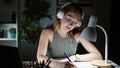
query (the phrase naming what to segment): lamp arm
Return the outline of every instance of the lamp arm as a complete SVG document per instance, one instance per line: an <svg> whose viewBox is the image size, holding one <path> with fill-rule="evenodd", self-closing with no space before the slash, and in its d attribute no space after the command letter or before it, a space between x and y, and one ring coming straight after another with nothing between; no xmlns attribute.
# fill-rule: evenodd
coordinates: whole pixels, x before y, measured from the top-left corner
<svg viewBox="0 0 120 68"><path fill-rule="evenodd" d="M108 38L107 34L105 30L102 26L98 25L95 26L98 27L104 32L105 36L105 61L107 64L108 56Z"/></svg>

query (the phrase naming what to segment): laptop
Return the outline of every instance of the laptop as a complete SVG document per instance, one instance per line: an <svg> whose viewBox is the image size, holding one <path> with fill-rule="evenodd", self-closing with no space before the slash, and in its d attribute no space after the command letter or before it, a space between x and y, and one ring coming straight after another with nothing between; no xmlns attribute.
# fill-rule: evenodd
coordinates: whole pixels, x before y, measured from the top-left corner
<svg viewBox="0 0 120 68"><path fill-rule="evenodd" d="M23 68L23 66L20 56L19 52L17 47L12 47L1 45L0 46L0 67L7 68L7 67L12 68Z"/></svg>

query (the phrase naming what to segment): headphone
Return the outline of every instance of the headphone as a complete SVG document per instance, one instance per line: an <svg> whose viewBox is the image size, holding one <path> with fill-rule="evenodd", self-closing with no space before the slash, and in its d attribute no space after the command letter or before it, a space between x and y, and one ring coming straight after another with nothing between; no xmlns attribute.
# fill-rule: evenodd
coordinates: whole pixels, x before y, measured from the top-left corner
<svg viewBox="0 0 120 68"><path fill-rule="evenodd" d="M67 3L61 7L61 9L59 10L57 14L57 18L62 19L64 15L64 11L62 10L65 6L71 4L73 2L69 2ZM81 19L85 18L84 17L84 11L82 14L82 18Z"/></svg>

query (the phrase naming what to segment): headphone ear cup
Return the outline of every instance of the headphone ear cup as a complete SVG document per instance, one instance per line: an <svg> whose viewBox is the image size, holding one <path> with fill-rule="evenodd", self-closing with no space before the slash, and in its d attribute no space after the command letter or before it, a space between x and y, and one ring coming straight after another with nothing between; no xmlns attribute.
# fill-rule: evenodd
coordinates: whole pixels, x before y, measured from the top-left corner
<svg viewBox="0 0 120 68"><path fill-rule="evenodd" d="M57 17L60 19L62 19L64 15L64 12L60 10L57 14Z"/></svg>

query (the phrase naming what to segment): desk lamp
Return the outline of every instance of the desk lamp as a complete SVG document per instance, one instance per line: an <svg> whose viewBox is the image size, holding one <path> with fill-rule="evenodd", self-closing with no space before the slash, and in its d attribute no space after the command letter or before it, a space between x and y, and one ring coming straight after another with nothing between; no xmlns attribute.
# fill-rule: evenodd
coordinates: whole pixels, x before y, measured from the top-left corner
<svg viewBox="0 0 120 68"><path fill-rule="evenodd" d="M90 41L96 42L97 36L96 30L95 27L98 27L99 28L104 32L105 36L105 60L96 60L92 61L93 66L94 65L101 66L108 66L105 68L110 68L111 67L111 63L109 62L108 61L108 37L106 32L104 28L98 25L96 25L97 21L97 17L93 15L91 15L89 21L88 25L82 32L80 36L82 38L86 39Z"/></svg>

